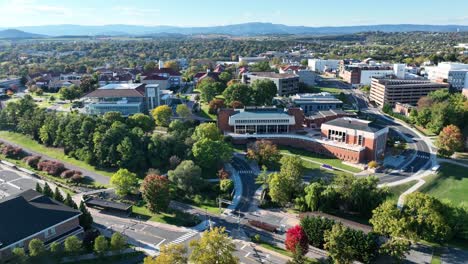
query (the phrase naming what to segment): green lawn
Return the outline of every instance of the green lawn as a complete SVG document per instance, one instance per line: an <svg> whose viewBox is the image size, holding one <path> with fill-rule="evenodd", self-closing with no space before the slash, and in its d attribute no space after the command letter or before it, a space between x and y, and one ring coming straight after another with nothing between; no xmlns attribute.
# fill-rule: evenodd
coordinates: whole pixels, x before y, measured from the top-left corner
<svg viewBox="0 0 468 264"><path fill-rule="evenodd" d="M431 264L440 264L441 262L441 248L437 247L434 247L433 252L432 258L431 260Z"/></svg>
<svg viewBox="0 0 468 264"><path fill-rule="evenodd" d="M338 175L343 174L349 174L349 173L337 170L329 170L321 168L321 165L303 160L303 165L305 169L305 174L307 175L311 175L325 179L330 179Z"/></svg>
<svg viewBox="0 0 468 264"><path fill-rule="evenodd" d="M439 171L437 174L429 176L423 179L427 182L421 187L420 191L428 194L440 199L447 199L451 201L456 205L457 204L468 201L468 173L466 172L468 168L457 165L446 163L442 163Z"/></svg>
<svg viewBox="0 0 468 264"><path fill-rule="evenodd" d="M200 112L196 113L198 116L209 119L214 120L216 120L217 116L209 113L209 105L205 103L201 103L201 107Z"/></svg>
<svg viewBox="0 0 468 264"><path fill-rule="evenodd" d="M388 199L397 202L400 195L411 187L418 182L416 181L418 180L414 180L403 184L391 187L388 188L390 194L389 195L387 198Z"/></svg>
<svg viewBox="0 0 468 264"><path fill-rule="evenodd" d="M35 141L29 137L19 133L7 131L0 131L0 138L11 141L20 146L27 149L46 155L55 159L63 161L93 172L110 177L113 173L113 171L107 170L98 169L93 166L86 163L86 162L75 159L65 155L62 149L46 147Z"/></svg>
<svg viewBox="0 0 468 264"><path fill-rule="evenodd" d="M298 155L302 157L307 158L314 161L333 166L333 167L342 169L347 170L353 172L359 172L362 170L361 169L346 165L342 163L342 161L336 158L329 157L317 154L309 151L283 146L279 146L281 153L284 153Z"/></svg>
<svg viewBox="0 0 468 264"><path fill-rule="evenodd" d="M144 206L132 206L132 213L144 219L156 222L179 226L185 226L189 227L194 226L200 222L200 220L194 216L188 214L181 211L173 210L166 213L153 214Z"/></svg>
<svg viewBox="0 0 468 264"><path fill-rule="evenodd" d="M267 242L260 240L262 241L257 242L257 244L264 248L278 253L285 256L289 257L293 257L293 254L290 252L284 249L278 247ZM308 264L319 263L316 259L308 258L306 258L306 260L305 264Z"/></svg>

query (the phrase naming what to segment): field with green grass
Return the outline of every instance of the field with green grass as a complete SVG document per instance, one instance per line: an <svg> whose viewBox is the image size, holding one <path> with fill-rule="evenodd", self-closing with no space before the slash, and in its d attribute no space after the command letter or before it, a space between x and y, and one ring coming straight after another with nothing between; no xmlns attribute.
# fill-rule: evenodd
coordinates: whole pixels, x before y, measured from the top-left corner
<svg viewBox="0 0 468 264"><path fill-rule="evenodd" d="M387 199L395 201L395 203L397 202L400 195L407 190L417 183L417 180L414 180L403 184L391 187L388 188L389 192L389 197L388 195Z"/></svg>
<svg viewBox="0 0 468 264"><path fill-rule="evenodd" d="M209 113L209 104L205 103L201 103L201 107L200 112L196 113L201 117L207 118L209 119L216 120L217 116Z"/></svg>
<svg viewBox="0 0 468 264"><path fill-rule="evenodd" d="M7 131L0 131L0 139L4 139L12 142L25 149L28 149L48 156L54 159L60 160L82 168L89 171L92 171L99 174L111 177L114 171L98 169L93 166L86 163L86 162L75 159L68 156L64 154L63 149L53 148L47 147L35 141L29 137L19 133Z"/></svg>
<svg viewBox="0 0 468 264"><path fill-rule="evenodd" d="M155 214L150 212L145 206L132 206L132 214L146 220L173 225L180 226L184 226L189 227L194 226L201 221L196 217L184 212L175 210L171 210L167 212Z"/></svg>
<svg viewBox="0 0 468 264"><path fill-rule="evenodd" d="M468 174L467 172L468 168L462 166L446 163L441 163L440 169L438 173L424 178L426 182L419 191L426 193L440 199L447 199L451 201L455 204L460 204L468 201Z"/></svg>

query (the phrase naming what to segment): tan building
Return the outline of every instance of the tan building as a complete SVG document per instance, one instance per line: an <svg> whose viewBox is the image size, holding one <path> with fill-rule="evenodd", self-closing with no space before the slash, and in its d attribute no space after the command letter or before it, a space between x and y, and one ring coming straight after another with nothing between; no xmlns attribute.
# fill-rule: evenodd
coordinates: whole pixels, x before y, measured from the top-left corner
<svg viewBox="0 0 468 264"><path fill-rule="evenodd" d="M404 104L416 105L416 104L421 97L426 96L431 92L441 89L445 89L449 88L449 84L432 82L428 80L420 80L406 79L390 78L384 77L386 78L372 78L370 93L370 100L373 101L380 106L387 104L393 105L398 102Z"/></svg>

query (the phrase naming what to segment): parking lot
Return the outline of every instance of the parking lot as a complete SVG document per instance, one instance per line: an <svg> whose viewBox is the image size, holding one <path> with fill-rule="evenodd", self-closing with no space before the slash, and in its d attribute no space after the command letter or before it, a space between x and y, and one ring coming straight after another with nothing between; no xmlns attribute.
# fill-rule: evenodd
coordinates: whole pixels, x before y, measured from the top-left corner
<svg viewBox="0 0 468 264"><path fill-rule="evenodd" d="M20 172L14 170L4 165L0 165L0 199L12 195L19 193L28 189L35 189L36 184L37 180L29 176L27 176Z"/></svg>

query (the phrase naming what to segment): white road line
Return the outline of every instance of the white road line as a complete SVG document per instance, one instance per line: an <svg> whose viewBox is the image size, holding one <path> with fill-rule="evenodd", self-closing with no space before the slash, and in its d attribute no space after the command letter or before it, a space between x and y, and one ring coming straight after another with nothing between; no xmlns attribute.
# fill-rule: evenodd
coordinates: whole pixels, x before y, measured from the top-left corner
<svg viewBox="0 0 468 264"><path fill-rule="evenodd" d="M252 252L248 252L245 256L247 258L251 253Z"/></svg>
<svg viewBox="0 0 468 264"><path fill-rule="evenodd" d="M166 242L166 239L163 239L163 240L159 242L159 243L155 245L155 247L159 247L165 240Z"/></svg>
<svg viewBox="0 0 468 264"><path fill-rule="evenodd" d="M247 245L248 244L244 244L241 248L242 251Z"/></svg>

